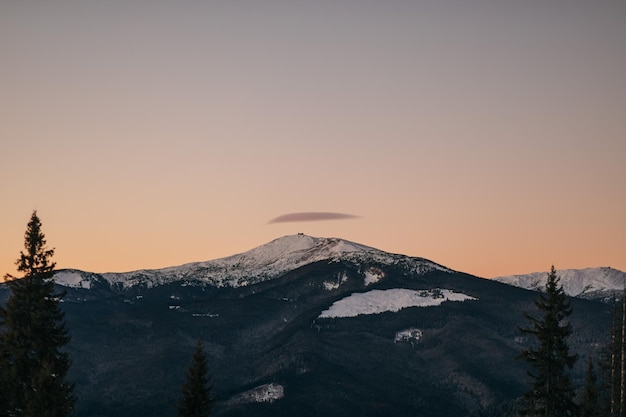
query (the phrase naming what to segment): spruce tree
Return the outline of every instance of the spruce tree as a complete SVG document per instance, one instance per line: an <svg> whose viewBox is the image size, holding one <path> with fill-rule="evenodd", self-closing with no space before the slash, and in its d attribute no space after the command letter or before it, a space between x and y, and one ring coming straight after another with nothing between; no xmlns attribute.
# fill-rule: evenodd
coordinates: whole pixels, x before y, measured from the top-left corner
<svg viewBox="0 0 626 417"><path fill-rule="evenodd" d="M600 410L599 395L597 384L597 378L594 369L593 360L589 357L584 387L580 404L580 417L601 417L602 415Z"/></svg>
<svg viewBox="0 0 626 417"><path fill-rule="evenodd" d="M0 415L32 417L63 417L71 414L75 401L73 393L73 385L66 381L66 377L70 364L69 355L61 349L69 342L70 337L64 321L64 314L58 307L63 294L55 294L53 277L55 265L51 260L55 249L47 249L45 236L41 229L41 223L35 210L27 226L24 243L25 251L20 252L20 257L16 262L17 270L24 274L21 279L8 274L4 277L11 292L6 308L0 308L0 371L3 382L4 401L0 406Z"/></svg>
<svg viewBox="0 0 626 417"><path fill-rule="evenodd" d="M178 417L208 417L210 413L215 400L211 397L212 386L209 381L207 360L200 341L198 341L192 358L192 362L186 374L186 378L181 390L182 394L182 398L178 405Z"/></svg>
<svg viewBox="0 0 626 417"><path fill-rule="evenodd" d="M525 317L529 322L529 326L525 328L519 328L521 332L530 336L535 339L535 343L530 347L522 351L520 358L526 361L532 369L528 371L529 381L529 387L523 398L525 405L520 413L523 416L552 417L564 417L575 416L578 408L574 402L574 392L568 371L572 368L577 358L575 354L570 356L567 338L572 332L572 325L564 321L572 314L571 306L560 284L553 265L547 279L545 292L541 292L538 299L534 303L541 316L537 319L526 312Z"/></svg>

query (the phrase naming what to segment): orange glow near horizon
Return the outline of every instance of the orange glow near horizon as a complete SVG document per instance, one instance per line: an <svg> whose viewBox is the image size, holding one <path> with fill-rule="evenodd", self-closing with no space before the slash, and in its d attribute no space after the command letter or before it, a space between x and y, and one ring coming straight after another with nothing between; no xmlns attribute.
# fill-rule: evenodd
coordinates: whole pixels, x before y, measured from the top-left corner
<svg viewBox="0 0 626 417"><path fill-rule="evenodd" d="M339 237L388 251L427 258L453 269L485 277L558 269L609 266L626 271L626 138L626 50L626 3L606 0L590 3L559 0L554 4L514 4L388 1L383 4L358 2L291 4L276 1L231 3L110 2L77 6L68 0L49 2L15 2L0 6L1 47L5 64L0 82L0 193L4 201L0 223L0 275L16 273L14 263L22 249L24 231L32 210L37 209L58 267L100 272L152 269L227 256L245 251L287 234L302 232L316 237ZM360 217L331 221L267 224L275 217L292 212L340 212Z"/></svg>

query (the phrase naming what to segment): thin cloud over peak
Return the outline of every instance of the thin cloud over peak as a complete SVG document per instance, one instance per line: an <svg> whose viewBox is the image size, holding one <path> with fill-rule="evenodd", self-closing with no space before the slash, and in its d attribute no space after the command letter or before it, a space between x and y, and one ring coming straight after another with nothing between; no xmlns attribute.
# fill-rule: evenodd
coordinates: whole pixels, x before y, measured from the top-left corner
<svg viewBox="0 0 626 417"><path fill-rule="evenodd" d="M269 221L269 223L302 222L336 220L352 219L359 218L360 216L349 214L344 213L328 212L298 212L294 213L290 213L279 216L274 218Z"/></svg>

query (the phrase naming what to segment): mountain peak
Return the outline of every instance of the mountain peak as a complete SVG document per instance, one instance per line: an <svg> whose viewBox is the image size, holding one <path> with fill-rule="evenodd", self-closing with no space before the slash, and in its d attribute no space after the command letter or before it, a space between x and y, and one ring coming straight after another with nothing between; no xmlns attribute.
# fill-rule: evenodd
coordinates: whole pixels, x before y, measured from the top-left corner
<svg viewBox="0 0 626 417"><path fill-rule="evenodd" d="M270 242L233 257L240 257L242 256L255 258L260 262L274 258L296 253L322 252L328 255L348 252L377 251L377 249L338 238L326 238L314 237L301 233L291 235L287 235L276 239Z"/></svg>
<svg viewBox="0 0 626 417"><path fill-rule="evenodd" d="M203 263L207 265L219 265L229 269L236 268L250 275L266 276L278 274L290 269L294 269L309 263L327 259L331 260L339 257L344 254L366 252L385 253L379 250L363 245L337 238L318 238L299 233L281 237L243 253Z"/></svg>
<svg viewBox="0 0 626 417"><path fill-rule="evenodd" d="M109 283L126 288L138 285L153 286L177 281L200 282L220 287L224 286L239 287L275 278L287 272L312 263L322 261L333 262L343 260L359 264L375 262L394 264L401 262L409 269L423 272L435 269L449 270L428 260L401 255L392 254L364 245L338 238L320 238L300 233L281 237L242 253L210 261L192 263L155 270L141 270L124 273L91 274L73 270L71 274L57 273L57 284L73 287L89 287L91 278L84 277L98 275Z"/></svg>

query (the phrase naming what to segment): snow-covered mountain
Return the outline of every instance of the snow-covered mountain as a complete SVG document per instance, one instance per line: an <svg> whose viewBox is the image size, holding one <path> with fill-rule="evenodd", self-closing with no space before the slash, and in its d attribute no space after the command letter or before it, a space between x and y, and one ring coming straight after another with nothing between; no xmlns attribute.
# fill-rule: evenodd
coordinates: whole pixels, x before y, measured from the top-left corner
<svg viewBox="0 0 626 417"><path fill-rule="evenodd" d="M354 263L367 262L402 265L412 272L424 273L433 270L449 270L426 259L388 253L371 247L337 238L322 238L299 234L282 237L243 253L219 259L151 270L139 270L130 272L94 274L75 270L64 270L57 273L54 278L59 285L75 288L90 288L93 280L103 279L111 285L127 288L142 285L148 287L179 281L200 282L219 287L239 287L275 278L290 270L319 261L349 261Z"/></svg>
<svg viewBox="0 0 626 417"><path fill-rule="evenodd" d="M513 359L530 343L517 335L516 325L537 296L530 291L451 270L425 259L390 253L337 238L319 238L298 234L280 238L240 254L216 260L152 270L102 274L73 270L57 271L56 282L65 286L62 308L72 336L68 349L72 357L71 380L76 382L76 417L125 417L144 415L163 417L171 415L180 394L180 384L198 339L205 347L217 401L212 412L216 417L251 415L262 417L305 416L382 415L436 417L503 415L510 402L522 394L526 381L526 365ZM595 301L576 299L572 300L574 331L571 348L582 356L592 356L604 342L610 326L609 306ZM10 289L0 284L0 305L10 297ZM574 366L575 379L584 380L585 364Z"/></svg>
<svg viewBox="0 0 626 417"><path fill-rule="evenodd" d="M597 267L599 268L571 269L557 270L557 275L560 277L560 281L566 294L570 296L591 299L601 299L608 298L623 291L626 281L626 273L616 269L608 267ZM544 288L547 277L547 272L536 272L527 274L504 276L494 278L494 280L518 287L533 290L539 290Z"/></svg>

